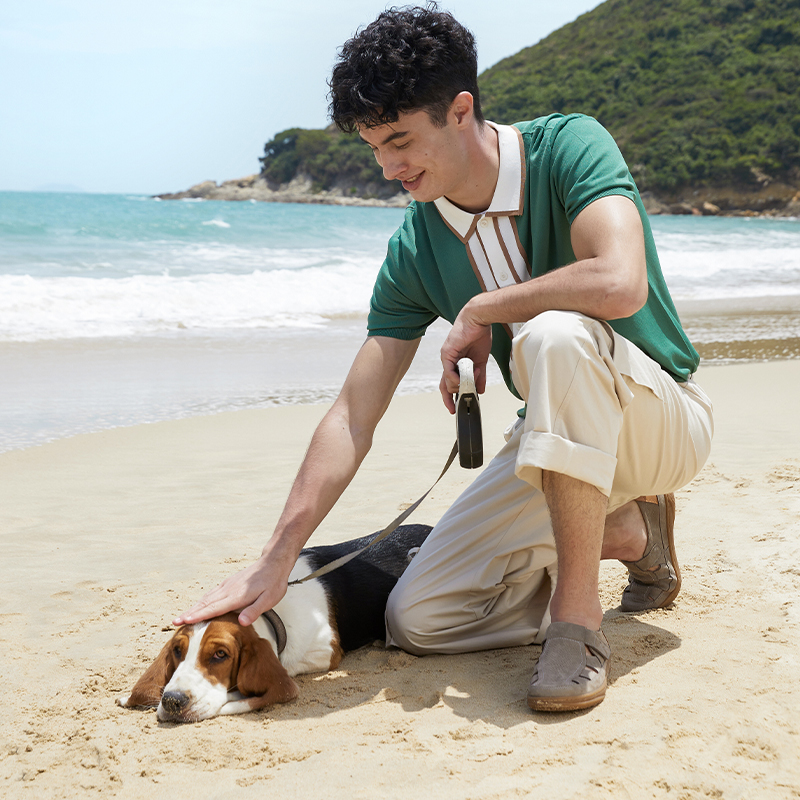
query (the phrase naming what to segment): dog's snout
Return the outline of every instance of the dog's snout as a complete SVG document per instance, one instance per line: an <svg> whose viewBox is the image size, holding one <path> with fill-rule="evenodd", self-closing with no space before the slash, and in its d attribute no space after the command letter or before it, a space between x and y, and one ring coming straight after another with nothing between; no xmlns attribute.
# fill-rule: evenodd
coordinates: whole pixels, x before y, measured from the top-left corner
<svg viewBox="0 0 800 800"><path fill-rule="evenodd" d="M164 693L161 698L161 704L166 712L170 714L180 714L187 706L189 702L189 697L185 692L170 691Z"/></svg>

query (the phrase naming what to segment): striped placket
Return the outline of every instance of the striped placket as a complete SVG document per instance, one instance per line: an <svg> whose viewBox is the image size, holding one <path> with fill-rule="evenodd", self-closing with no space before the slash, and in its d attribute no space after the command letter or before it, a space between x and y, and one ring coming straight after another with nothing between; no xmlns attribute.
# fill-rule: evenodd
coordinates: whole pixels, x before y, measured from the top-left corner
<svg viewBox="0 0 800 800"><path fill-rule="evenodd" d="M499 175L492 201L488 209L481 214L473 214L457 207L444 197L437 199L435 204L442 218L454 234L465 244L470 263L483 290L488 291L524 282L531 277L530 263L519 239L516 217L522 215L525 178L524 149L520 132L514 127L488 123L497 131L499 146ZM519 326L515 324L510 326L512 337Z"/></svg>

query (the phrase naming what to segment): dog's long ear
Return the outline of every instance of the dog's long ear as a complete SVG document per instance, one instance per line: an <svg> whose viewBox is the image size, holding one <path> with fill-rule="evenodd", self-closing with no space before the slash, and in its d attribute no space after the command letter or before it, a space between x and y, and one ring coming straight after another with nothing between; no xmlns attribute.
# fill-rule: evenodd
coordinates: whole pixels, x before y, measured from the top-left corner
<svg viewBox="0 0 800 800"><path fill-rule="evenodd" d="M175 668L171 654L173 640L172 637L163 648L155 660L137 682L129 696L118 700L118 704L127 708L138 706L146 706L153 707L158 706L164 688L174 674Z"/></svg>
<svg viewBox="0 0 800 800"><path fill-rule="evenodd" d="M243 695L253 697L255 702L250 705L254 709L274 704L287 702L297 697L300 690L280 662L271 646L266 640L258 638L245 643L242 650L237 679L237 688Z"/></svg>

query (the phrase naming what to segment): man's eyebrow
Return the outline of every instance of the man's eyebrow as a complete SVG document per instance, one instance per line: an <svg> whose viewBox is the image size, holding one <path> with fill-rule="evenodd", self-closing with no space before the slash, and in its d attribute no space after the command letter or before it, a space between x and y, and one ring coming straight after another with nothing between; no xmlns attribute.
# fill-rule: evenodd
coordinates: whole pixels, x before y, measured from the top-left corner
<svg viewBox="0 0 800 800"><path fill-rule="evenodd" d="M382 145L385 145L397 139L407 136L409 132L407 131L394 131L381 142ZM359 139L360 137L364 143L371 144L362 137L359 132Z"/></svg>

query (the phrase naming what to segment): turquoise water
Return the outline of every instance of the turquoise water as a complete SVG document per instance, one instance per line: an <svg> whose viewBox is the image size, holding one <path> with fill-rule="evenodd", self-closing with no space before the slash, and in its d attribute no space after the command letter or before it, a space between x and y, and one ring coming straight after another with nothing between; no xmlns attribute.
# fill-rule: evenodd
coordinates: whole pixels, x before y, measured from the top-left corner
<svg viewBox="0 0 800 800"><path fill-rule="evenodd" d="M0 192L0 364L5 402L0 406L0 450L25 446L84 431L230 409L287 403L328 401L334 397L365 334L365 320L374 275L383 258L387 240L403 218L403 210L290 204L160 201L143 196ZM800 353L800 221L732 218L656 217L651 219L663 269L690 335L709 362L740 358L795 357ZM434 390L439 380L438 346L448 327L439 322L429 334L402 391Z"/></svg>
<svg viewBox="0 0 800 800"><path fill-rule="evenodd" d="M360 253L385 252L387 234L396 228L404 213L399 209L348 208L314 205L206 202L201 201L163 202L146 196L0 192L0 274L33 274L37 277L61 277L74 276L119 278L135 275L192 275L212 273L243 274L251 271L345 263Z"/></svg>

